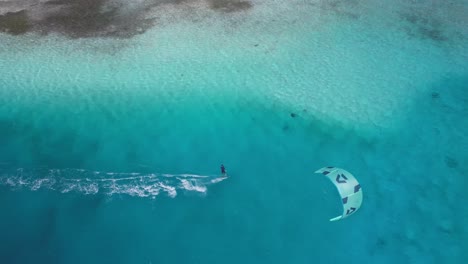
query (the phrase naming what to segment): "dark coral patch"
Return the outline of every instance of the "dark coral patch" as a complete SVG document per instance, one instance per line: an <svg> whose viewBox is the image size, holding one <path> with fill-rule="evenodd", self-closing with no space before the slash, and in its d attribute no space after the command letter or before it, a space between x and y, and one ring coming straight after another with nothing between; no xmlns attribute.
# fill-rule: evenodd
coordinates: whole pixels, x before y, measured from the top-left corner
<svg viewBox="0 0 468 264"><path fill-rule="evenodd" d="M218 11L227 12L227 13L231 12L235 12L244 11L249 9L253 6L251 2L250 1L234 0L209 0L210 7L214 10Z"/></svg>
<svg viewBox="0 0 468 264"><path fill-rule="evenodd" d="M10 12L3 15L0 15L0 32L8 33L14 35L18 35L26 33L27 31L31 29L31 25L28 20L27 14L25 10L20 10L22 11L14 12Z"/></svg>
<svg viewBox="0 0 468 264"><path fill-rule="evenodd" d="M101 37L105 36L122 37L130 37L142 33L155 24L153 19L145 19L141 17L142 10L139 10L132 14L128 14L120 11L118 6L107 5L108 0L54 0L46 3L47 5L59 8L60 11L52 13L37 23L39 31L43 33L56 32L62 33L73 38L88 37Z"/></svg>
<svg viewBox="0 0 468 264"><path fill-rule="evenodd" d="M52 33L60 33L71 38L109 37L122 38L129 38L143 33L157 24L158 17L154 12L168 6L187 8L186 2L200 2L208 5L209 9L224 13L230 13L248 10L253 6L250 1L240 0L157 0L143 1L137 4L110 0L53 0L47 1L31 0L35 4L27 4L13 0L4 0L6 8L0 14L0 32L17 35L29 32L35 32L45 35ZM196 8L203 5L195 5L190 8Z"/></svg>
<svg viewBox="0 0 468 264"><path fill-rule="evenodd" d="M422 39L428 39L436 42L440 42L447 41L446 33L442 30L443 28L443 24L435 18L427 16L424 14L419 15L415 13L403 13L399 15L401 16L402 20L407 22L411 26L406 29L408 35Z"/></svg>

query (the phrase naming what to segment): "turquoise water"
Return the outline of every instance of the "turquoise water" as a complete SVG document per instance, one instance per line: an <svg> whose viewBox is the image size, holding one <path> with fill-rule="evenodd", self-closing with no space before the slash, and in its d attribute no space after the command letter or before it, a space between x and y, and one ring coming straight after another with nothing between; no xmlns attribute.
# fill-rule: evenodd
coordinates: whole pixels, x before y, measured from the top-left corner
<svg viewBox="0 0 468 264"><path fill-rule="evenodd" d="M68 38L60 34L0 35L0 205L1 215L0 258L2 263L413 263L463 263L467 256L468 212L465 207L468 165L468 62L467 1L416 3L388 1L329 2L325 1L253 1L253 7L246 11L222 13L194 5L193 9L175 6L154 10L158 24L142 34L127 38ZM340 214L339 197L333 185L314 171L325 166L337 166L352 172L360 182L364 193L363 207L353 216L337 222L328 222L330 218ZM230 178L218 178L220 163L225 163Z"/></svg>

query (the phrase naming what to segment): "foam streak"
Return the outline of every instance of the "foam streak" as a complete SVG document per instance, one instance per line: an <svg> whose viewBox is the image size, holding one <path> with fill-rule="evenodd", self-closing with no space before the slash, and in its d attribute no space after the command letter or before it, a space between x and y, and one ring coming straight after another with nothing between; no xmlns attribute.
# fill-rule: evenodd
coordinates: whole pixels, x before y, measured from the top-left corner
<svg viewBox="0 0 468 264"><path fill-rule="evenodd" d="M32 191L43 190L52 190L64 193L74 192L89 195L101 194L112 195L126 195L138 197L147 197L154 198L163 192L168 196L174 198L181 191L194 192L202 194L206 194L209 185L214 184L226 179L226 177L219 178L215 175L177 174L158 173L144 174L134 172L130 173L110 172L90 171L79 169L36 169L32 170L19 169L11 171L0 171L0 184L4 186L10 186L13 190L22 189L27 189Z"/></svg>

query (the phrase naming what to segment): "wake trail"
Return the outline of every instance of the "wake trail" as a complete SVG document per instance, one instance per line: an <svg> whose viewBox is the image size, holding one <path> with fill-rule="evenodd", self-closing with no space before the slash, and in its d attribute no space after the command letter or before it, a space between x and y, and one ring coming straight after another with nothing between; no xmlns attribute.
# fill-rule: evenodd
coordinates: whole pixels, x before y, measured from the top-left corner
<svg viewBox="0 0 468 264"><path fill-rule="evenodd" d="M102 194L111 195L126 195L138 197L147 197L154 198L163 193L172 198L176 197L179 192L193 192L202 194L206 194L208 186L221 182L227 178L216 175L178 174L157 173L119 172L110 172L92 171L81 169L20 169L11 170L0 170L0 185L10 187L14 190L25 189L33 191L42 190L52 190L64 193L74 192L89 195Z"/></svg>

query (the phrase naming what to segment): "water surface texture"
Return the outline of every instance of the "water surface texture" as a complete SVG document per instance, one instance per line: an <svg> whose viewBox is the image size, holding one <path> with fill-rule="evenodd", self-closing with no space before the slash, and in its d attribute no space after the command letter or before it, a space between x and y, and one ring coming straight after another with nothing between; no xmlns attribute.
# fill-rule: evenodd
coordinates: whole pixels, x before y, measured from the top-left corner
<svg viewBox="0 0 468 264"><path fill-rule="evenodd" d="M468 256L468 192L468 73L468 1L445 1L361 0L339 1L307 0L131 0L0 0L0 263L376 263L464 263ZM313 171L325 166L345 168L359 180L365 197L361 209L350 217L333 223L328 221L341 213L340 198L331 181ZM229 177L220 177L219 164L225 164Z"/></svg>

